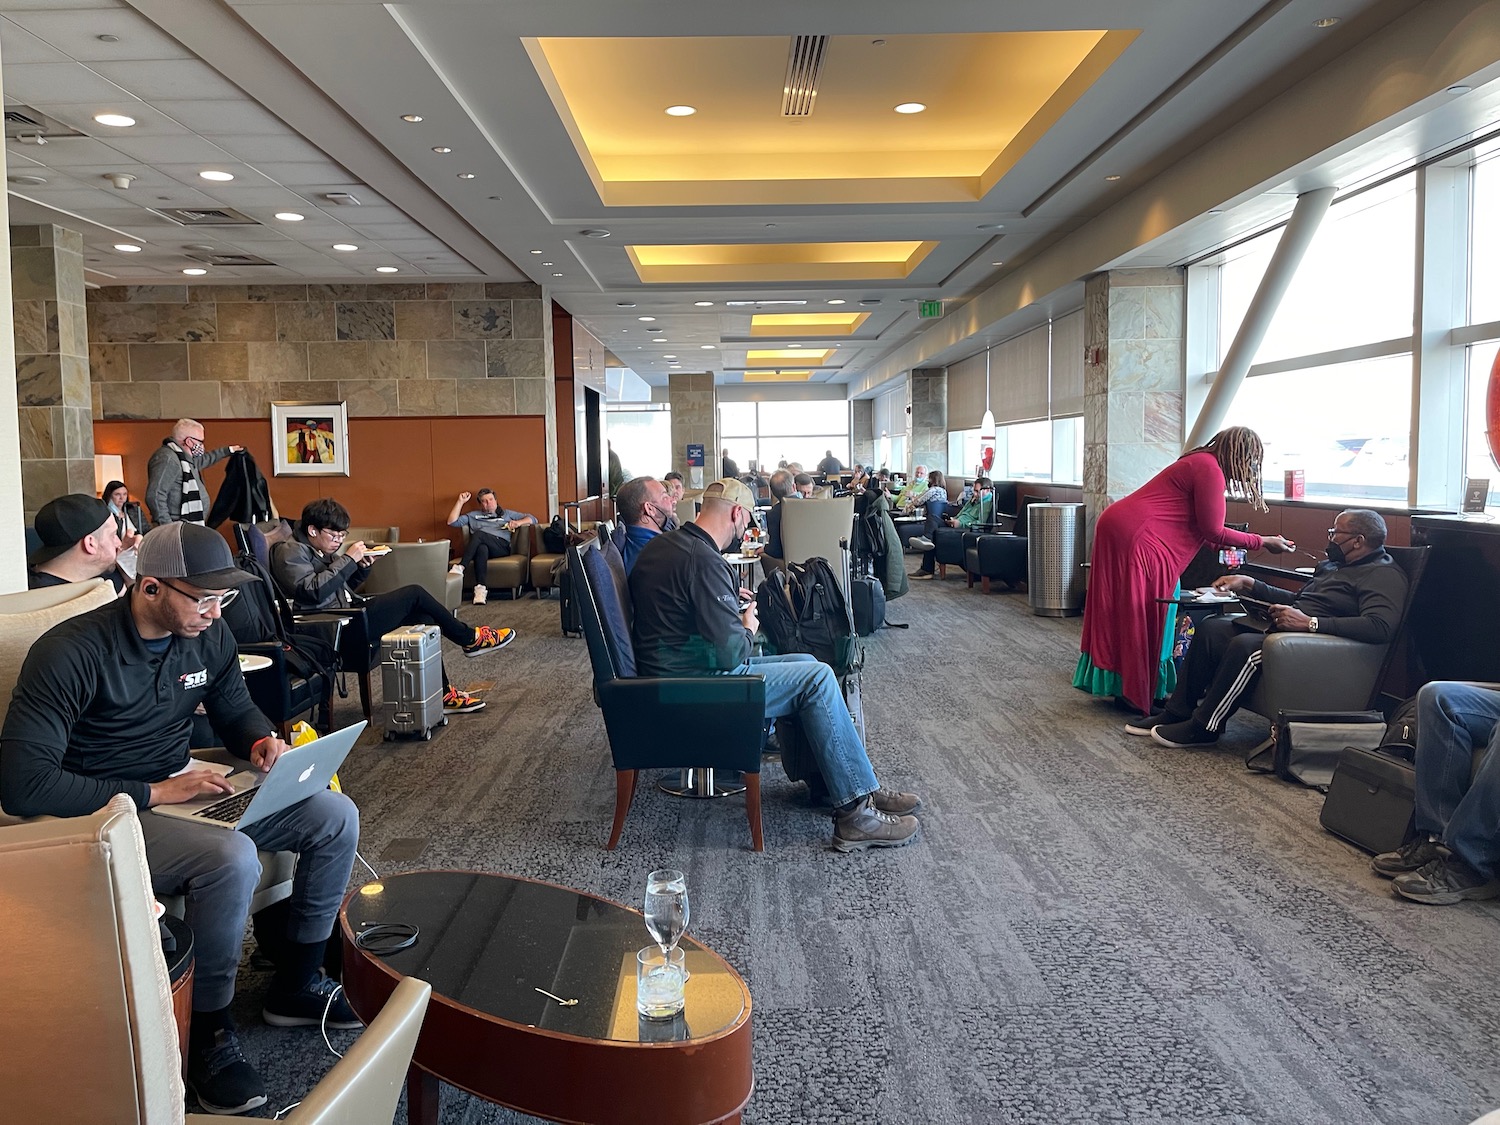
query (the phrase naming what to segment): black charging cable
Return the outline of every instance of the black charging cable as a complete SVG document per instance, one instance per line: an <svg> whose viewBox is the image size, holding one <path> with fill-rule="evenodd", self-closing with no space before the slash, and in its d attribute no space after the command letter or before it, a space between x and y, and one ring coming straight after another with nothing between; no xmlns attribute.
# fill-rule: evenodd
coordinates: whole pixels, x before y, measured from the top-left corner
<svg viewBox="0 0 1500 1125"><path fill-rule="evenodd" d="M416 946L419 936L419 928L416 924L400 923L374 923L367 921L360 924L359 932L354 936L354 943L357 948L381 957L388 956Z"/></svg>

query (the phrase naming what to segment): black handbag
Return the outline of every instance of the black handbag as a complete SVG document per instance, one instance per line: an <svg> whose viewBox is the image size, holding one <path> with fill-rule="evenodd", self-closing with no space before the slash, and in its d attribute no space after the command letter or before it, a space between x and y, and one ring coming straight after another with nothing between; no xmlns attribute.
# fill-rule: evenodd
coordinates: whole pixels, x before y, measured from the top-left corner
<svg viewBox="0 0 1500 1125"><path fill-rule="evenodd" d="M1271 772L1288 781L1327 790L1343 749L1351 746L1373 749L1381 744L1386 730L1386 719L1378 710L1355 712L1278 711L1270 745L1259 748L1246 761L1247 768L1257 772Z"/></svg>
<svg viewBox="0 0 1500 1125"><path fill-rule="evenodd" d="M1386 751L1348 747L1340 755L1320 816L1320 822L1325 829L1375 855L1396 850L1413 837L1414 826L1415 768L1411 761Z"/></svg>

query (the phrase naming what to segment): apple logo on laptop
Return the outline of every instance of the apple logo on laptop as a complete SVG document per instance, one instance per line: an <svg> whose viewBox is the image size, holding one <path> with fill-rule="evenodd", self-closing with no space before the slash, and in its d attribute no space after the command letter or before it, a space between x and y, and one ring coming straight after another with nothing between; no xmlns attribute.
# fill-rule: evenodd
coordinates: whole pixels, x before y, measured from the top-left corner
<svg viewBox="0 0 1500 1125"><path fill-rule="evenodd" d="M305 782L311 776L314 771L314 767L310 765L299 775L298 782L301 783Z"/></svg>

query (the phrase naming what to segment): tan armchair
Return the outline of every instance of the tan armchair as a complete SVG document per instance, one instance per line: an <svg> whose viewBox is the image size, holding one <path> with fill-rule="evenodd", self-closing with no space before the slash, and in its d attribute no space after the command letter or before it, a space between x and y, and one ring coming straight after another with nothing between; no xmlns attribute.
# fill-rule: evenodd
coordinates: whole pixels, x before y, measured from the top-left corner
<svg viewBox="0 0 1500 1125"><path fill-rule="evenodd" d="M347 529L345 543L364 542L368 544L394 544L400 542L400 530L398 526L383 527L379 526L352 526Z"/></svg>
<svg viewBox="0 0 1500 1125"><path fill-rule="evenodd" d="M538 525L527 524L515 529L512 534L512 554L502 558L489 560L487 564L487 589L492 596L496 591L509 589L512 599L518 598L530 579L532 557L537 551L540 540ZM476 581L471 569L465 572L462 580L465 589L471 590ZM463 530L463 541L466 547L471 533L466 526Z"/></svg>
<svg viewBox="0 0 1500 1125"><path fill-rule="evenodd" d="M149 1125L182 1122L184 1097L177 1032L139 823L132 800L121 794L94 816L33 821L0 829L0 940L8 953L0 962L0 1042L0 1089L4 1089L4 1120L18 1122L109 1122L118 1125ZM59 1081L59 1064L68 1059L88 1061Z"/></svg>
<svg viewBox="0 0 1500 1125"><path fill-rule="evenodd" d="M390 553L374 561L365 580L358 589L359 594L367 596L390 591L408 585L420 585L449 610L457 610L461 603L462 581L459 576L448 574L450 542L444 539L428 542L391 544Z"/></svg>
<svg viewBox="0 0 1500 1125"><path fill-rule="evenodd" d="M824 500L799 500L781 503L781 536L784 562L805 562L808 558L822 557L830 564L842 583L845 579L840 541L849 541L853 528L853 497Z"/></svg>

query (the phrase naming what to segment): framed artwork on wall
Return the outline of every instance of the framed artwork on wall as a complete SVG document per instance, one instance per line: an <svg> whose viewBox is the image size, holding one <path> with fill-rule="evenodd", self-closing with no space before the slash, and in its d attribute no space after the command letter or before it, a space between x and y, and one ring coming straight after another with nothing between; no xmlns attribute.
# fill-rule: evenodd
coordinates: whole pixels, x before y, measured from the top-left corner
<svg viewBox="0 0 1500 1125"><path fill-rule="evenodd" d="M273 402L271 406L273 476L350 476L346 402Z"/></svg>

